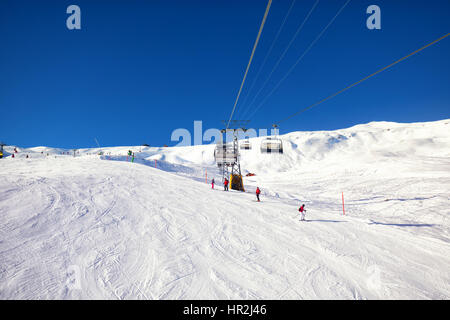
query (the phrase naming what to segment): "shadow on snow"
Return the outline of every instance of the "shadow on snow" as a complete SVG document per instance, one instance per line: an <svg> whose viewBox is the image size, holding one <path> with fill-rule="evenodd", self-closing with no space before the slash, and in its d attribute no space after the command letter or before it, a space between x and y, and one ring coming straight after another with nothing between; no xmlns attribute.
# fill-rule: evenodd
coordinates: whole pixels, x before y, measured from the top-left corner
<svg viewBox="0 0 450 320"><path fill-rule="evenodd" d="M404 224L390 223L386 223L378 222L371 220L371 224L370 222L369 225L380 225L391 226L408 227L431 227L436 226L433 224L407 224L409 223Z"/></svg>
<svg viewBox="0 0 450 320"><path fill-rule="evenodd" d="M340 223L344 222L344 223L347 221L337 220L305 220L308 222L323 222L336 223Z"/></svg>

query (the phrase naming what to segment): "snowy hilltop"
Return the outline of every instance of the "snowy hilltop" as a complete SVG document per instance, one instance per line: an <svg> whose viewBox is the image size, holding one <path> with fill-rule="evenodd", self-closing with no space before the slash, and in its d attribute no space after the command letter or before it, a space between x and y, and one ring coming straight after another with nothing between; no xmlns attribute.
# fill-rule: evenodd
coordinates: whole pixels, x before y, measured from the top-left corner
<svg viewBox="0 0 450 320"><path fill-rule="evenodd" d="M245 192L223 191L220 173L214 162L214 145L163 148L138 146L91 148L74 150L48 147L25 148L5 146L5 158L0 160L0 299L450 299L450 120L408 124L376 122L333 131L293 132L280 136L285 151L281 154L264 154L259 150L264 137L250 138L251 150L240 150L242 172L255 174L244 178ZM300 221L299 206L305 203L306 221ZM256 202L255 187L261 188L261 202ZM210 184L212 177L216 182L214 190ZM134 153L134 159L127 155L129 149Z"/></svg>

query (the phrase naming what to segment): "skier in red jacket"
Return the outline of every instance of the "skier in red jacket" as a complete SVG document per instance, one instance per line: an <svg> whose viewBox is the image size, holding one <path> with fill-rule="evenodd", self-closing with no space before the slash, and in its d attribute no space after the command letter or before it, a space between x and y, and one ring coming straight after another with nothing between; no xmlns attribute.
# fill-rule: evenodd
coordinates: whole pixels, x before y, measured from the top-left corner
<svg viewBox="0 0 450 320"><path fill-rule="evenodd" d="M304 209L305 205L303 203L302 205L299 209L299 211L301 214L301 221L305 221L305 216L306 210Z"/></svg>
<svg viewBox="0 0 450 320"><path fill-rule="evenodd" d="M259 196L261 192L259 188L260 187L257 187L256 192L257 201L260 202L260 200Z"/></svg>
<svg viewBox="0 0 450 320"><path fill-rule="evenodd" d="M228 186L229 182L225 177L224 184L224 191L228 191Z"/></svg>

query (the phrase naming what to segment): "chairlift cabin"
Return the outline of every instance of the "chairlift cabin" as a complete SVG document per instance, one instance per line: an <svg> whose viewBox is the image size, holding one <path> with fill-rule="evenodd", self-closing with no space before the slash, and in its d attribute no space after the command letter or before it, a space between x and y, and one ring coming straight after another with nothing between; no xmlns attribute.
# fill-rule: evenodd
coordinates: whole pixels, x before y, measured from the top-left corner
<svg viewBox="0 0 450 320"><path fill-rule="evenodd" d="M252 146L249 140L243 140L245 141L241 142L240 147L241 150L251 150Z"/></svg>
<svg viewBox="0 0 450 320"><path fill-rule="evenodd" d="M261 153L283 153L283 145L282 140L278 138L268 137L261 142Z"/></svg>

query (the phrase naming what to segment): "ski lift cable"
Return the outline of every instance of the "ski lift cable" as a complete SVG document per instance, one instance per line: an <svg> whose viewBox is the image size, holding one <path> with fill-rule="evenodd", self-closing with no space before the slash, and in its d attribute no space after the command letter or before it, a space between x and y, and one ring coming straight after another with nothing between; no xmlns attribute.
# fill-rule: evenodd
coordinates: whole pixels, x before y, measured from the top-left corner
<svg viewBox="0 0 450 320"><path fill-rule="evenodd" d="M253 80L251 85L243 102L242 105L245 106L248 99L256 83L257 78L258 79L261 72L270 54L273 49L278 38L289 16L296 1L297 0L293 0L290 7L287 12L282 23L279 28L277 33L261 65L256 75Z"/></svg>
<svg viewBox="0 0 450 320"><path fill-rule="evenodd" d="M99 149L100 147L100 146L97 139L94 137L94 139L98 147Z"/></svg>
<svg viewBox="0 0 450 320"><path fill-rule="evenodd" d="M420 48L390 64L369 75L358 81L333 94L307 107L302 109L283 119L277 122L277 124L281 123L290 119L314 107L319 105L328 100L338 95L359 84L380 73L388 69L406 59L435 44L440 41L448 37L450 33L447 34Z"/></svg>
<svg viewBox="0 0 450 320"><path fill-rule="evenodd" d="M318 4L320 0L316 0L316 1L307 15L296 31L285 49L272 69L262 86L258 91L248 106L247 110L250 110L251 106L252 106L259 95L266 86L268 82L271 78L273 74L278 67L281 62L300 32L303 28L306 23L314 10Z"/></svg>
<svg viewBox="0 0 450 320"><path fill-rule="evenodd" d="M343 10L348 4L351 0L347 0L337 13L330 21L326 26L319 34L310 44L308 47L297 60L287 72L275 86L269 93L260 103L254 110L248 119L252 119L253 117L256 113L273 93L277 90L282 83L290 74L294 69L302 60L306 55L312 48L320 39L327 30L337 18Z"/></svg>
<svg viewBox="0 0 450 320"><path fill-rule="evenodd" d="M273 0L269 0L267 5L263 19L261 24L259 30L256 40L254 44L250 58L244 75L243 79L241 83L240 88L233 107L226 129L228 129L230 122L232 119L238 101L244 84L254 55L257 46L268 14L272 1Z"/></svg>

